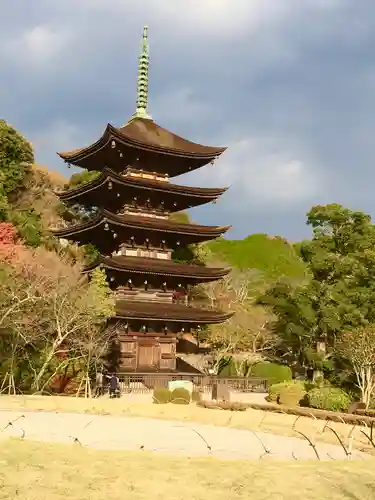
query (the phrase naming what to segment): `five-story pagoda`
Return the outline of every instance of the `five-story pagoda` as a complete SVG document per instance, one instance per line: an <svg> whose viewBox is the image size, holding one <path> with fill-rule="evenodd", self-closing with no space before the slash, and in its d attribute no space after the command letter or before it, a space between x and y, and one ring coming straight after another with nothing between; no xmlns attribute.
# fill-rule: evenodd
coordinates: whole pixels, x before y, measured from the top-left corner
<svg viewBox="0 0 375 500"><path fill-rule="evenodd" d="M66 163L93 171L100 171L100 175L90 182L57 194L62 201L68 204L78 204L90 210L95 209L97 214L87 222L53 231L56 236L82 244L93 244L102 255L88 270L100 265L105 269L111 286L116 292L116 313L117 335L120 354L120 372L176 371L176 346L178 334L197 329L202 325L219 323L228 319L231 314L216 310L194 307L186 301L189 286L222 278L230 270L173 262L172 257L173 250L219 237L230 228L174 222L170 217L173 213L216 200L227 189L187 187L171 183L170 178L199 168L217 159L226 148L204 146L184 139L157 125L147 113L149 52L147 30L145 26L139 65L136 112L123 127L117 128L109 124L98 141L88 147L58 154Z"/></svg>

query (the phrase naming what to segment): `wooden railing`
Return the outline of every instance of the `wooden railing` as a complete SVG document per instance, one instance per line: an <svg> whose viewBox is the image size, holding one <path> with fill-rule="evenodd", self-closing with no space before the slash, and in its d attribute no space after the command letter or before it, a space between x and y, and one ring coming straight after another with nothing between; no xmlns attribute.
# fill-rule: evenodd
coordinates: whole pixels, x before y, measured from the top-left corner
<svg viewBox="0 0 375 500"><path fill-rule="evenodd" d="M196 390L200 392L211 392L214 385L216 385L218 382L227 386L229 391L236 392L255 392L260 393L267 392L268 388L268 381L265 379L245 377L231 377L227 378L214 376L209 376L189 374L161 373L150 374L144 373L138 373L134 374L124 374L118 375L122 392L128 392L142 394L150 393L154 388L163 387L168 387L168 382L175 380L187 380L192 382Z"/></svg>

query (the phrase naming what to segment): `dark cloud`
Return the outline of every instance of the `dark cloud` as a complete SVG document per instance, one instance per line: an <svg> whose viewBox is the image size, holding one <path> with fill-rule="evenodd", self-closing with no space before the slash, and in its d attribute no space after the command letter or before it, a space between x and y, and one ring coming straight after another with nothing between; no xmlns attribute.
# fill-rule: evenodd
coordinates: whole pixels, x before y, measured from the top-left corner
<svg viewBox="0 0 375 500"><path fill-rule="evenodd" d="M305 236L304 213L315 203L338 202L375 213L375 203L373 193L375 149L373 145L375 90L375 63L373 52L375 37L375 4L369 0L286 0L279 2L268 0L236 0L236 10L230 0L162 0L141 0L125 2L118 0L66 0L62 2L18 0L4 3L0 20L0 61L2 72L0 87L1 114L32 139L40 163L65 171L54 151L75 148L96 140L108 122L123 124L134 111L138 51L143 23L149 23L151 48L150 89L150 111L157 122L190 139L216 145L229 145L229 151L214 165L178 180L187 184L230 185L231 189L217 205L199 208L193 212L194 217L207 224L233 224L232 237L241 237L254 232L282 234L293 240Z"/></svg>

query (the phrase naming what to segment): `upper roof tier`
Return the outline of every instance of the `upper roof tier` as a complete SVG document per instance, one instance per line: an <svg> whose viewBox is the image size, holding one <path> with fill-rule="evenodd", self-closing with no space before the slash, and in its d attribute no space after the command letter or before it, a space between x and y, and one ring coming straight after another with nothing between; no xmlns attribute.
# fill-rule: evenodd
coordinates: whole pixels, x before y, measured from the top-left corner
<svg viewBox="0 0 375 500"><path fill-rule="evenodd" d="M196 325L213 324L220 323L227 320L233 316L234 312L225 312L218 310L196 308L179 304L146 302L127 300L125 299L116 301L116 318L128 320L148 320L166 322L171 321L185 324Z"/></svg>
<svg viewBox="0 0 375 500"><path fill-rule="evenodd" d="M61 229L51 231L56 237L63 238L82 244L94 244L102 254L107 254L113 252L122 243L140 246L147 244L155 248L160 248L162 243L167 248L173 249L217 238L230 229L230 226L206 226L193 224L179 223L172 220L133 215L118 215L103 209L100 214L87 222L77 224ZM108 236L112 233L112 237Z"/></svg>
<svg viewBox="0 0 375 500"><path fill-rule="evenodd" d="M203 282L215 281L222 278L230 272L230 268L219 268L200 265L195 265L183 263L177 263L171 260L166 260L154 258L134 257L120 255L110 257L102 256L96 261L86 267L84 271L89 272L101 264L108 272L115 272L124 273L127 279L129 274L158 275L164 278L169 277L175 277L190 281Z"/></svg>
<svg viewBox="0 0 375 500"><path fill-rule="evenodd" d="M98 141L84 148L71 151L58 153L61 158L70 164L91 170L103 170L106 166L117 172L121 172L128 166L151 172L155 172L174 177L201 167L215 160L225 151L226 147L214 147L206 146L189 141L163 128L150 119L135 117L120 129L108 124L103 134Z"/></svg>
<svg viewBox="0 0 375 500"><path fill-rule="evenodd" d="M105 168L99 177L83 185L64 191L59 191L55 193L62 201L80 204L87 207L94 206L116 212L122 208L126 203L132 203L135 199L138 205L143 206L148 205L156 209L162 209L168 212L176 212L214 201L228 189L226 188L204 188L184 186L169 183L169 182L126 175L127 176L117 174L109 168Z"/></svg>

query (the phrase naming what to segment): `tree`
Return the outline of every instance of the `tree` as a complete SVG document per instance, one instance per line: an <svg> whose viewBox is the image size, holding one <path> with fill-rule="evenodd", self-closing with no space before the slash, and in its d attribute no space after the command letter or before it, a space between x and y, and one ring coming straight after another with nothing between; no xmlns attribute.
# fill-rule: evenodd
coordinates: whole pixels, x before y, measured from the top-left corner
<svg viewBox="0 0 375 500"><path fill-rule="evenodd" d="M250 270L246 272L233 269L230 274L218 281L203 285L203 293L209 301L210 307L216 308L235 313L233 317L223 323L210 326L206 333L206 341L210 344L214 354L214 370L217 370L221 359L225 356L245 351L250 357L258 352L266 352L273 344L273 337L269 329L269 325L271 318L270 314L262 307L255 304L254 293L261 279L258 273ZM242 361L246 362L246 357L242 357ZM239 372L243 366L240 362Z"/></svg>
<svg viewBox="0 0 375 500"><path fill-rule="evenodd" d="M82 185L90 182L94 180L100 176L101 172L99 171L89 171L85 169L82 172L73 174L70 178L68 184L65 185L65 189L71 189Z"/></svg>
<svg viewBox="0 0 375 500"><path fill-rule="evenodd" d="M45 347L43 363L37 368L33 386L33 390L42 390L47 382L42 383L46 371L53 358L70 354L75 351L78 342L90 332L90 336L100 335L108 317L114 315L114 298L107 284L102 270L96 269L92 274L91 280L81 275L81 267L77 264L72 266L60 259L58 255L51 252L40 252L40 256L35 256L34 260L38 265L38 278L43 277L47 274L50 278L48 294L42 302L43 308L43 317L45 318L43 343Z"/></svg>
<svg viewBox="0 0 375 500"><path fill-rule="evenodd" d="M358 386L361 392L361 398L367 410L370 404L375 388L375 324L371 323L351 331L344 333L336 344L335 347L338 353L342 355L349 360L354 370L356 377Z"/></svg>
<svg viewBox="0 0 375 500"><path fill-rule="evenodd" d="M33 149L30 143L15 129L4 120L0 119L0 183L3 187L5 193L9 194L22 187L25 178L30 169L31 165L34 161Z"/></svg>
<svg viewBox="0 0 375 500"><path fill-rule="evenodd" d="M277 317L274 327L280 339L279 346L282 355L288 355L294 363L316 370L315 376L329 361L335 340L343 332L375 320L375 229L369 216L364 213L347 209L336 203L324 206L315 206L307 213L307 224L313 228L313 238L302 243L299 250L302 258L307 265L310 276L304 283L296 287L284 282L276 284L260 299L261 303L269 305Z"/></svg>
<svg viewBox="0 0 375 500"><path fill-rule="evenodd" d="M102 338L102 330L108 317L114 315L114 298L107 284L102 270L98 269L93 272L91 280L82 275L80 264L73 264L66 258L43 248L33 250L20 245L16 251L3 253L8 256L0 275L0 326L2 330L3 344L7 346L7 351L14 361L19 358L26 359L33 373L32 388L41 391L49 382L52 376L65 366L70 360L79 358L84 360L88 357L84 353L90 351L89 359L93 360L92 347L83 349L84 341L90 335L92 345L95 338ZM49 377L49 370L53 366L53 373ZM11 362L13 370L17 364ZM81 348L77 347L81 341Z"/></svg>

